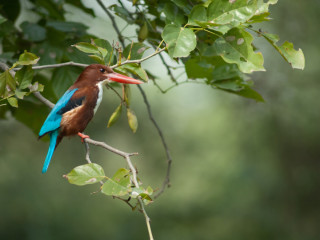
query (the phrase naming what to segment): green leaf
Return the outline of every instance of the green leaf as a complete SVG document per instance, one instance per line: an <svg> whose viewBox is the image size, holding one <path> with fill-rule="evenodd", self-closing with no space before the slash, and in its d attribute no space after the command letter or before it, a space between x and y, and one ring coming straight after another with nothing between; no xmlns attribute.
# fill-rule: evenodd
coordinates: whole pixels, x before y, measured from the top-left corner
<svg viewBox="0 0 320 240"><path fill-rule="evenodd" d="M5 76L6 82L7 87L8 85L10 89L14 91L16 88L16 83L14 79L10 73L8 69L4 72Z"/></svg>
<svg viewBox="0 0 320 240"><path fill-rule="evenodd" d="M7 21L6 17L5 19L1 14L0 17L0 24L1 24Z"/></svg>
<svg viewBox="0 0 320 240"><path fill-rule="evenodd" d="M31 66L32 65L27 65L29 66L23 66L20 70L16 72L15 76L15 80L19 83L19 89L24 89L28 87L31 83L33 78L34 71Z"/></svg>
<svg viewBox="0 0 320 240"><path fill-rule="evenodd" d="M144 188L140 186L139 188L134 187L133 189L132 187L132 191L130 195L133 198L138 198L136 197L140 196L142 200L143 200L146 205L150 204L152 202L152 198L149 196L153 194L153 190L149 185L146 190Z"/></svg>
<svg viewBox="0 0 320 240"><path fill-rule="evenodd" d="M25 100L19 102L19 108L14 110L13 115L16 120L22 123L32 130L34 134L38 137L38 134L43 123L49 113L49 109L50 110L47 106L43 104L38 101L36 103L34 102L29 101L25 99Z"/></svg>
<svg viewBox="0 0 320 240"><path fill-rule="evenodd" d="M126 84L123 85L124 91L124 95L123 97L125 102L126 102L128 108L130 106L131 98L131 90L130 85Z"/></svg>
<svg viewBox="0 0 320 240"><path fill-rule="evenodd" d="M72 66L70 67L57 68L53 71L51 83L52 81L52 87L57 96L62 96L67 89L74 83L82 71L83 69L76 67Z"/></svg>
<svg viewBox="0 0 320 240"><path fill-rule="evenodd" d="M260 33L281 55L292 67L293 68L299 69L303 70L305 66L305 58L303 53L301 49L297 50L294 49L293 43L291 43L287 41L283 43L280 47L276 44L279 40L279 38L277 35L273 34L264 33Z"/></svg>
<svg viewBox="0 0 320 240"><path fill-rule="evenodd" d="M198 57L194 58L190 58L185 64L186 73L189 79L190 78L194 79L201 78L205 78L210 79L212 78L212 74L213 68L211 64L207 63L207 61Z"/></svg>
<svg viewBox="0 0 320 240"><path fill-rule="evenodd" d="M191 9L191 5L189 1L187 0L170 0L181 9L185 12L183 13L190 14Z"/></svg>
<svg viewBox="0 0 320 240"><path fill-rule="evenodd" d="M196 45L196 36L192 30L190 29L185 28L177 26L177 25L170 24L165 26L164 31L163 29L162 37L168 46L168 50L169 54L172 58L182 57L186 57L189 56L190 52L195 49Z"/></svg>
<svg viewBox="0 0 320 240"><path fill-rule="evenodd" d="M89 57L95 61L100 64L105 64L104 60L102 60L104 59L99 56L95 55L89 55Z"/></svg>
<svg viewBox="0 0 320 240"><path fill-rule="evenodd" d="M83 52L88 53L98 54L100 53L97 47L92 44L85 42L80 42L71 46L78 48L77 49Z"/></svg>
<svg viewBox="0 0 320 240"><path fill-rule="evenodd" d="M25 95L29 94L27 93L29 92L23 92L18 89L16 89L15 92L16 97L19 99L23 99Z"/></svg>
<svg viewBox="0 0 320 240"><path fill-rule="evenodd" d="M18 108L18 102L17 98L13 97L11 97L7 99L8 103L13 107Z"/></svg>
<svg viewBox="0 0 320 240"><path fill-rule="evenodd" d="M141 27L138 34L138 38L139 42L143 42L148 36L149 30L148 32L148 27L147 22L144 22L144 23Z"/></svg>
<svg viewBox="0 0 320 240"><path fill-rule="evenodd" d="M111 52L112 48L111 44L106 40L104 39L94 39L93 41L94 45L96 45L98 47L104 48L109 52Z"/></svg>
<svg viewBox="0 0 320 240"><path fill-rule="evenodd" d="M123 19L127 22L131 24L134 23L134 20L131 19L130 13L123 8L117 5L118 4L114 4L110 6L109 5L109 9L112 9L115 13L115 14Z"/></svg>
<svg viewBox="0 0 320 240"><path fill-rule="evenodd" d="M116 196L123 196L127 194L131 191L131 187L130 172L129 170L122 168L116 172L114 176L106 181L103 185L101 189L101 192L107 195Z"/></svg>
<svg viewBox="0 0 320 240"><path fill-rule="evenodd" d="M19 60L16 63L16 64L21 65L31 65L36 64L39 60L40 58L34 54L26 51L25 49L24 53L23 53L19 56Z"/></svg>
<svg viewBox="0 0 320 240"><path fill-rule="evenodd" d="M41 26L37 25L39 24L32 23L25 21L19 26L21 27L24 34L24 38L27 40L34 41L42 41L46 39L46 29Z"/></svg>
<svg viewBox="0 0 320 240"><path fill-rule="evenodd" d="M134 63L130 63L132 64L126 64L121 66L117 68L118 71L125 72L129 72L136 75L140 77L143 81L148 82L148 76L146 72L141 66L141 65Z"/></svg>
<svg viewBox="0 0 320 240"><path fill-rule="evenodd" d="M254 16L256 12L258 7L257 0L239 0L235 1L219 0L213 0L208 7L208 20L213 23L222 24L229 24L236 26L240 24L245 22L253 16Z"/></svg>
<svg viewBox="0 0 320 240"><path fill-rule="evenodd" d="M39 62L37 62L41 65L45 65L54 64L61 61L64 54L69 53L70 50L75 51L73 49L69 48L67 49L63 46L56 45L53 43L54 39L50 36L47 37L52 41L44 41L38 44L32 46L31 50L29 51L36 53L40 58Z"/></svg>
<svg viewBox="0 0 320 240"><path fill-rule="evenodd" d="M184 23L185 19L183 12L180 11L178 7L174 4L169 2L170 3L166 3L163 9L163 12L166 17L166 24L170 24L172 23L177 25L180 26Z"/></svg>
<svg viewBox="0 0 320 240"><path fill-rule="evenodd" d="M0 74L0 97L4 95L6 87L6 73L4 72Z"/></svg>
<svg viewBox="0 0 320 240"><path fill-rule="evenodd" d="M243 97L244 97L248 98L253 99L259 102L264 102L264 99L263 98L259 93L252 89L248 87L246 87L246 88L238 92L235 92L235 94L237 94Z"/></svg>
<svg viewBox="0 0 320 240"><path fill-rule="evenodd" d="M47 26L51 27L59 31L66 32L78 33L79 36L83 35L88 27L87 26L83 24L78 22L74 22L68 21L69 22L61 21L48 21L47 24Z"/></svg>
<svg viewBox="0 0 320 240"><path fill-rule="evenodd" d="M198 22L207 22L207 11L205 7L201 5L197 5L195 6L194 6L189 16L188 20L188 24L191 25L198 25L197 21Z"/></svg>
<svg viewBox="0 0 320 240"><path fill-rule="evenodd" d="M135 114L131 109L127 108L127 112L128 122L129 126L133 132L134 134L137 130L138 126L138 122L137 118Z"/></svg>
<svg viewBox="0 0 320 240"><path fill-rule="evenodd" d="M266 21L270 21L272 19L268 17L270 14L269 12L265 12L258 15L255 15L247 21L247 22L251 24L254 23L258 23Z"/></svg>
<svg viewBox="0 0 320 240"><path fill-rule="evenodd" d="M123 56L126 58L128 58L130 53L130 59L133 60L141 59L144 53L149 47L144 44L139 42L140 43L133 43L132 47L131 49L131 44L127 46L126 47L123 52Z"/></svg>
<svg viewBox="0 0 320 240"><path fill-rule="evenodd" d="M256 53L254 52L251 44L253 39L252 35L245 31L241 29L237 28L233 28L226 34L224 36L217 39L214 44L217 53L228 63L233 63L237 64L240 70L245 73L250 73L254 71L265 71L263 64L263 57L261 53Z"/></svg>
<svg viewBox="0 0 320 240"><path fill-rule="evenodd" d="M147 194L146 193L143 193L139 194L139 195L146 205L147 205L152 202L152 198Z"/></svg>
<svg viewBox="0 0 320 240"><path fill-rule="evenodd" d="M263 1L265 0L258 0L258 8L256 12L256 15L259 15L265 13L269 11L269 5L272 5L277 3L279 1L277 0L269 0L266 2Z"/></svg>
<svg viewBox="0 0 320 240"><path fill-rule="evenodd" d="M101 181L106 178L105 175L103 168L99 165L94 163L90 163L88 164L82 165L75 168L69 173L68 174L63 176L70 182L68 183L74 184L80 186L84 185L93 184Z"/></svg>
<svg viewBox="0 0 320 240"><path fill-rule="evenodd" d="M108 64L108 63L110 59L111 54L113 50L113 49L111 45L107 40L101 39L94 39L93 42L94 45L97 46L99 51L103 57L104 61L103 65L104 64Z"/></svg>
<svg viewBox="0 0 320 240"><path fill-rule="evenodd" d="M250 88L250 83L244 81L240 79L232 79L228 80L216 81L210 84L216 87L220 90L226 91L246 98L253 99L259 102L264 102L264 100L260 94L254 90Z"/></svg>
<svg viewBox="0 0 320 240"><path fill-rule="evenodd" d="M121 115L122 109L122 104L120 104L112 114L108 122L107 128L108 127L110 127L116 123Z"/></svg>
<svg viewBox="0 0 320 240"><path fill-rule="evenodd" d="M78 8L79 8L85 12L89 14L93 17L95 17L94 11L90 8L86 8L81 1L77 0L66 0L66 2L77 7Z"/></svg>

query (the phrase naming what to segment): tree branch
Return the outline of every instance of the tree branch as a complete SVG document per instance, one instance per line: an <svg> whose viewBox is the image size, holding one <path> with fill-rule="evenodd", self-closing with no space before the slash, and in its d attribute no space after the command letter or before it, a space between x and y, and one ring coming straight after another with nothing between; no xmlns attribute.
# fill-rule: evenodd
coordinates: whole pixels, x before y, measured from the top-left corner
<svg viewBox="0 0 320 240"><path fill-rule="evenodd" d="M101 7L106 13L110 19L112 23L112 25L116 32L118 36L118 38L121 43L123 48L124 48L125 44L124 46L124 39L115 21L115 19L111 13L109 11L104 5L101 0L97 0L98 3Z"/></svg>
<svg viewBox="0 0 320 240"><path fill-rule="evenodd" d="M148 56L144 58L135 60L125 60L124 62L118 63L110 67L111 69L116 68L123 65L131 63L135 63L139 64L144 61L164 51L168 48L165 47L159 50L156 50L155 52Z"/></svg>
<svg viewBox="0 0 320 240"><path fill-rule="evenodd" d="M159 54L159 56L162 62L166 68L167 70L167 72L171 79L174 83L177 83L177 81L173 75L171 71L170 66L166 63L164 58L163 58L162 54ZM157 49L154 45L153 47L156 51L158 48Z"/></svg>
<svg viewBox="0 0 320 240"><path fill-rule="evenodd" d="M90 65L88 64L86 64L78 63L70 61L70 62L61 63L57 64L53 64L37 66L32 66L32 69L37 70L39 70L51 68L57 68L67 66L76 66L85 68L86 67ZM139 64L160 53L166 50L166 47L156 51L148 56L144 58L136 60L127 60L123 62L122 62L109 67L113 69L126 64L135 63ZM5 65L4 63L0 63L0 69L1 67L4 71L5 70L9 68L4 68L3 64ZM17 71L21 69L22 68L15 68L11 71Z"/></svg>
<svg viewBox="0 0 320 240"><path fill-rule="evenodd" d="M88 66L88 64L77 63L72 61L70 61L68 62L56 64L46 65L36 66L32 66L32 69L38 70L50 68L57 68L65 66L75 66L82 67L84 68ZM14 68L13 70L18 71L16 70L20 70L20 68Z"/></svg>
<svg viewBox="0 0 320 240"><path fill-rule="evenodd" d="M168 163L166 177L162 185L162 187L160 191L156 196L155 194L155 198L159 197L164 191L167 186L169 187L170 185L170 174L172 159L167 145L161 129L155 120L151 112L151 108L146 95L141 86L138 85L138 89L139 89L143 97L145 103L147 107L149 117L153 124L157 130L160 137L163 145L165 149ZM119 64L119 63L111 67L111 68L115 68L122 65L130 63L135 63L139 64L144 61L158 54L161 60L167 69L167 71L170 77L173 82L177 83L177 82L172 73L169 67L166 63L164 59L160 53L167 49L165 47L159 50L160 49L158 49L161 45L157 48L155 48L155 52L152 54L142 59L138 60L127 60ZM123 48L125 47L122 34L121 33L112 15L108 10L102 3L101 0L97 0L100 5L109 17L116 32L117 32L119 40L121 43ZM121 2L120 2L125 11L126 11L130 14L128 10L123 6ZM143 210L145 213L144 209Z"/></svg>
<svg viewBox="0 0 320 240"><path fill-rule="evenodd" d="M166 142L163 134L162 131L157 123L154 118L152 114L150 105L146 95L144 91L141 86L137 85L139 90L140 90L142 96L147 107L149 118L150 119L157 130L162 142L164 148L166 153L167 161L168 166L167 167L166 176L164 181L163 182L162 187L159 192L155 195L155 198L159 197L164 191L166 187L170 187L170 175L172 160L167 143Z"/></svg>
<svg viewBox="0 0 320 240"><path fill-rule="evenodd" d="M125 158L128 165L132 173L132 181L136 188L139 188L139 184L137 178L137 173L135 168L131 161L130 156L137 155L139 154L137 153L130 153L124 152L108 145L106 143L93 140L89 138L87 138L83 140L85 141L83 142L88 143L95 145L95 146L99 146L105 149ZM149 239L152 240L154 239L152 233L150 222L150 219L145 210L143 201L142 200L140 196L138 196L138 200L143 214L144 214L148 230L149 235Z"/></svg>

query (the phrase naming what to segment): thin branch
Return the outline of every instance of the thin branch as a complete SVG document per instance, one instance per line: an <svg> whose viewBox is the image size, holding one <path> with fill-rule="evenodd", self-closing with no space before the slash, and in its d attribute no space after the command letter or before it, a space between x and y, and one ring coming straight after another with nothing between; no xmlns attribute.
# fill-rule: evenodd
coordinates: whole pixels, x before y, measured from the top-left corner
<svg viewBox="0 0 320 240"><path fill-rule="evenodd" d="M88 66L88 64L77 63L72 61L70 61L68 62L56 64L46 65L36 66L32 66L32 69L40 70L41 69L53 68L57 68L65 66L75 66L82 67L84 68ZM14 68L15 71L20 70L20 68Z"/></svg>
<svg viewBox="0 0 320 240"><path fill-rule="evenodd" d="M124 48L124 40L122 35L115 21L115 19L111 13L109 11L104 5L101 0L97 0L98 3L101 7L106 13L110 19L112 23L112 25L116 32L118 36L118 38L121 43L123 48Z"/></svg>
<svg viewBox="0 0 320 240"><path fill-rule="evenodd" d="M54 104L50 101L44 97L42 95L40 92L36 91L37 92L33 92L33 95L37 98L43 103L49 107L52 108L54 107Z"/></svg>
<svg viewBox="0 0 320 240"><path fill-rule="evenodd" d="M163 54L159 54L159 56L162 62L166 68L167 70L167 72L173 82L177 83L177 81L173 75L171 71L170 67L166 62L163 56L161 55ZM157 52L158 48L159 47L155 48L153 45L153 47Z"/></svg>
<svg viewBox="0 0 320 240"><path fill-rule="evenodd" d="M137 85L139 90L140 90L142 96L147 107L149 117L153 124L157 130L162 142L164 148L166 153L167 161L168 166L167 167L166 176L164 181L163 182L162 187L159 192L155 195L155 198L159 197L164 191L166 187L170 187L170 174L172 162L172 160L167 143L166 142L163 134L162 131L157 123L154 118L152 114L150 105L146 95L144 91L141 86Z"/></svg>
<svg viewBox="0 0 320 240"><path fill-rule="evenodd" d="M144 58L135 60L127 60L123 62L116 64L112 66L109 67L112 68L116 68L123 65L131 63L135 63L139 64L144 61L166 50L167 48L165 47L161 49L156 51L150 55Z"/></svg>
<svg viewBox="0 0 320 240"><path fill-rule="evenodd" d="M136 170L134 166L131 161L130 156L136 155L139 153L130 153L124 152L108 145L106 143L93 140L89 138L84 139L85 142L92 144L96 146L99 146L108 150L112 152L125 158L130 169L132 173L132 180L136 188L139 188L139 184L137 178ZM147 214L144 207L144 204L140 196L138 196L138 200L143 214L144 214L148 230L149 235L149 239L152 240L154 239L152 233L150 222L150 219Z"/></svg>
<svg viewBox="0 0 320 240"><path fill-rule="evenodd" d="M85 68L86 67L90 65L88 64L86 64L78 63L70 61L70 62L61 63L57 64L53 64L37 66L32 66L32 69L39 70L51 68L55 68L67 66L76 66ZM166 47L165 47L157 51L144 58L136 60L127 60L123 62L122 62L109 67L113 69L126 64L135 63L139 64L144 61L145 61L162 52L166 50ZM4 70L8 69L8 67L6 68L2 65L6 65L5 64L0 62L0 68L2 68ZM14 68L11 72L14 70L15 71L20 70L20 68Z"/></svg>
<svg viewBox="0 0 320 240"><path fill-rule="evenodd" d="M84 142L86 150L86 157L85 157L87 162L90 163L92 163L90 159L90 150L89 145L85 140Z"/></svg>

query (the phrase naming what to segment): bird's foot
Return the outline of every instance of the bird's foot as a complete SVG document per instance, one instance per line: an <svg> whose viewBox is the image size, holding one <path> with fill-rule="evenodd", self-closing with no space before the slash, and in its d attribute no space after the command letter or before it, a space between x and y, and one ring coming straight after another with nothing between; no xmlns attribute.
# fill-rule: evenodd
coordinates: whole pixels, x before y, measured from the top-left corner
<svg viewBox="0 0 320 240"><path fill-rule="evenodd" d="M81 138L81 142L84 143L84 139L87 138L91 138L89 136L82 133L78 132L78 136L82 137Z"/></svg>

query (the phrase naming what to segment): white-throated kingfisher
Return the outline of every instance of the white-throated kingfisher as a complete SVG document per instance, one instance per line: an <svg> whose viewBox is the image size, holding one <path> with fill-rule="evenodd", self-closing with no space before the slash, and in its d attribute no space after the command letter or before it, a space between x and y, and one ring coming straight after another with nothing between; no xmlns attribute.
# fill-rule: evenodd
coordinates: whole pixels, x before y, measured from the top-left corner
<svg viewBox="0 0 320 240"><path fill-rule="evenodd" d="M49 149L43 166L42 173L45 173L47 170L54 151L64 136L79 135L82 139L90 137L82 133L85 129L87 125L93 117L101 102L103 93L103 84L114 81L116 82L130 84L140 84L144 82L119 74L114 72L110 67L98 64L92 64L85 68L73 85L72 85L58 101L47 117L39 133L39 138L47 134L50 136L50 140Z"/></svg>

